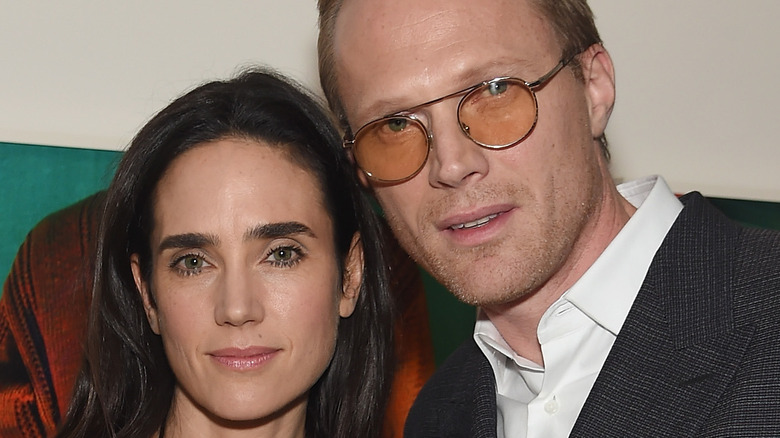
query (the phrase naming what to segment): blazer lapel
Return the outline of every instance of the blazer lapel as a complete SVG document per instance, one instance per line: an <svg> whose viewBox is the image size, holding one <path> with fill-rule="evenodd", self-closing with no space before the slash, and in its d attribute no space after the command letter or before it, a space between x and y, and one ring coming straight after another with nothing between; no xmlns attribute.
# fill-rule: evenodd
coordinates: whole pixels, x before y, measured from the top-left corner
<svg viewBox="0 0 780 438"><path fill-rule="evenodd" d="M729 292L731 273L729 261L738 235L738 229L706 203L699 194L691 194L683 198L685 206L655 257L639 294L581 412L572 432L571 437L646 436L693 436L732 378L752 335L752 328L734 328L732 297Z"/></svg>

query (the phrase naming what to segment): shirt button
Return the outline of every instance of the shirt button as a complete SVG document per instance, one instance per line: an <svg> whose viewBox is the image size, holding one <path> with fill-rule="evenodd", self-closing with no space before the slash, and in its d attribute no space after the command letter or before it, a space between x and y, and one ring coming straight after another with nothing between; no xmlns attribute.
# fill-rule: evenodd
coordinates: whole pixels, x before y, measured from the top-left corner
<svg viewBox="0 0 780 438"><path fill-rule="evenodd" d="M559 410L559 405L555 399L552 399L545 404L544 407L545 412L551 415L552 415L556 414Z"/></svg>

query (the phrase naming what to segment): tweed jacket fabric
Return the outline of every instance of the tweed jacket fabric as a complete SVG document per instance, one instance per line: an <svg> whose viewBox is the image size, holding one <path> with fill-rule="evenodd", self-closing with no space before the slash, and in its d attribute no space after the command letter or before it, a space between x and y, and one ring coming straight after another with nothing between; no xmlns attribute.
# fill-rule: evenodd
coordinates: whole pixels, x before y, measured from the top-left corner
<svg viewBox="0 0 780 438"><path fill-rule="evenodd" d="M681 198L685 206L655 256L639 293L571 432L571 437L780 437L780 232L743 228L728 220L696 192ZM473 340L469 338L441 367L420 393L408 417L405 429L406 437L496 437L495 381L491 367Z"/></svg>
<svg viewBox="0 0 780 438"><path fill-rule="evenodd" d="M19 251L0 298L0 437L6 438L51 436L66 413L72 390L82 359L82 344L86 331L93 271L94 247L106 192L100 192L43 219L28 235ZM407 413L418 392L434 371L434 359L423 283L416 265L390 235L388 230L385 242L391 291L396 301L396 371L386 412L383 438L401 438Z"/></svg>

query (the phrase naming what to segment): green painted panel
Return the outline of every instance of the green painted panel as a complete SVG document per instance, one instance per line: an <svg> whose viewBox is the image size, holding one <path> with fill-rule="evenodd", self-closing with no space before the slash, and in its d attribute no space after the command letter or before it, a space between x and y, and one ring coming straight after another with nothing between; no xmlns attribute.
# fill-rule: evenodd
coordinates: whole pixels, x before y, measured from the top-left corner
<svg viewBox="0 0 780 438"><path fill-rule="evenodd" d="M476 317L476 308L459 301L443 286L431 277L428 273L421 269L423 283L425 288L432 342L434 349L434 361L438 367L463 341L472 335Z"/></svg>
<svg viewBox="0 0 780 438"><path fill-rule="evenodd" d="M732 219L750 227L767 228L780 230L780 203L741 200L735 199L713 198L709 198L711 202L725 214Z"/></svg>
<svg viewBox="0 0 780 438"><path fill-rule="evenodd" d="M121 153L113 151L107 151L13 144L0 142L0 276L5 279L18 249L27 234L39 221L52 212L58 210L108 186Z"/></svg>

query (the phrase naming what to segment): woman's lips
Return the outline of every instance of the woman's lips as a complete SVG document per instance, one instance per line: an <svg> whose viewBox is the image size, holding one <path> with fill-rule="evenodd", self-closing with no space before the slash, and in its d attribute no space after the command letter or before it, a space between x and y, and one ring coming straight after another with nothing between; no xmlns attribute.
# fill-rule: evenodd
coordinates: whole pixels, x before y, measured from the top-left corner
<svg viewBox="0 0 780 438"><path fill-rule="evenodd" d="M271 359L281 350L279 349L264 347L252 347L243 349L237 348L229 348L213 351L208 354L214 361L230 369L237 370L249 370L258 368Z"/></svg>

